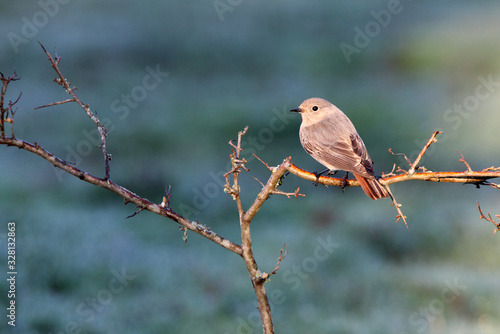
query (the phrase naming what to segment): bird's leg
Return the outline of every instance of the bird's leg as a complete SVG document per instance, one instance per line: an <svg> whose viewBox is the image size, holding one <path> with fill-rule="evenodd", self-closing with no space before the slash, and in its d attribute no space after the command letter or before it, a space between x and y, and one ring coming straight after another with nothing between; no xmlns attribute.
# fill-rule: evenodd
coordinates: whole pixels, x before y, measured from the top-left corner
<svg viewBox="0 0 500 334"><path fill-rule="evenodd" d="M312 172L316 177L316 181L314 183L315 187L316 186L318 185L319 177L325 173L328 172L327 175L333 175L337 173L337 170L331 171L333 170L327 169L324 170L320 172L315 172L317 171Z"/></svg>
<svg viewBox="0 0 500 334"><path fill-rule="evenodd" d="M341 184L342 193L343 191L344 193L345 188L346 184L347 186L348 174L350 172L346 172L346 173Z"/></svg>
<svg viewBox="0 0 500 334"><path fill-rule="evenodd" d="M319 177L323 174L328 171L329 172L330 170L328 169L326 169L320 172L315 171L311 172L316 176L316 181L315 179L314 185L316 186L318 185Z"/></svg>

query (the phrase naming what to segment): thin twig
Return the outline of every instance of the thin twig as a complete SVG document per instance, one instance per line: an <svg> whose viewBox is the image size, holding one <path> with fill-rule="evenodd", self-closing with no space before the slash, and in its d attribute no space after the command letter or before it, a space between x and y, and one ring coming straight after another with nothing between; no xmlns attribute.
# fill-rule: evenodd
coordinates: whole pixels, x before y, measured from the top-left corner
<svg viewBox="0 0 500 334"><path fill-rule="evenodd" d="M469 173L472 173L472 169L471 169L469 164L466 161L463 155L457 150L455 151L462 157L459 160L459 161L464 163L467 169L468 174Z"/></svg>
<svg viewBox="0 0 500 334"><path fill-rule="evenodd" d="M171 185L169 185L165 190L166 196L164 196L161 204L159 205L169 210L171 209L170 202L171 204L171 192L170 194L171 189Z"/></svg>
<svg viewBox="0 0 500 334"><path fill-rule="evenodd" d="M420 161L425 153L432 143L437 141L436 138L437 134L441 134L443 132L441 131L435 131L431 137L421 151L414 162L413 163L408 171L408 172L410 175L414 173Z"/></svg>
<svg viewBox="0 0 500 334"><path fill-rule="evenodd" d="M81 106L87 114L90 119L94 122L97 127L100 134L101 140L101 144L100 146L104 157L105 167L105 180L110 180L110 169L109 162L111 159L111 155L107 153L106 140L107 130L101 123L99 119L94 112L90 109L90 106L83 103L75 93L75 89L71 85L63 75L58 66L61 59L61 57L56 54L55 59L51 55L39 41L39 43L43 50L47 55L53 69L55 70L59 77L54 81L64 87L67 93L72 96L73 100Z"/></svg>
<svg viewBox="0 0 500 334"><path fill-rule="evenodd" d="M500 185L495 183L493 183L489 181L486 181L481 184L483 184L500 190Z"/></svg>
<svg viewBox="0 0 500 334"><path fill-rule="evenodd" d="M273 169L266 163L255 154L252 155L260 161L260 162L266 166L266 168L272 172L273 172Z"/></svg>
<svg viewBox="0 0 500 334"><path fill-rule="evenodd" d="M282 248L281 248L279 257L276 259L278 260L276 265L272 272L268 273L261 273L261 275L259 278L260 281L268 281L270 277L271 276L277 274L278 269L279 271L279 266L280 264L285 258L288 253L288 250L284 252L285 246L285 244L284 243Z"/></svg>
<svg viewBox="0 0 500 334"><path fill-rule="evenodd" d="M391 206L394 206L396 209L398 213L399 214L395 217L396 219L396 223L398 223L401 218L404 222L407 229L408 229L408 225L406 219L407 218L403 213L401 209L402 204L399 204L396 200L395 196L392 193L390 189L389 185L385 185L385 187L389 194L392 200L392 202Z"/></svg>
<svg viewBox="0 0 500 334"><path fill-rule="evenodd" d="M299 196L305 197L305 194L298 193L300 192L300 187L299 187L294 191L296 192L284 192L280 190L275 190L270 193L272 194L283 195L287 197L288 198L292 197L296 198Z"/></svg>
<svg viewBox="0 0 500 334"><path fill-rule="evenodd" d="M34 110L39 109L49 107L57 105L59 105L71 102L75 102L77 101L73 98L65 100L56 102L55 102L48 104L47 104L33 108L36 109Z"/></svg>
<svg viewBox="0 0 500 334"><path fill-rule="evenodd" d="M5 138L5 122L11 123L11 138L15 138L14 127L14 118L15 112L14 105L18 103L22 95L21 91L19 95L15 101L9 101L7 109L5 106L5 95L8 87L10 83L16 81L20 79L17 75L15 69L13 75L6 77L0 71L0 79L2 82L2 88L0 94L0 138ZM9 113L11 114L11 118L9 118Z"/></svg>
<svg viewBox="0 0 500 334"><path fill-rule="evenodd" d="M249 127L247 125L243 130L238 132L237 146L236 144L236 146L231 142L234 140L230 140L229 143L236 151L236 159L239 159L240 155L240 152L244 150L241 147L241 139L243 135L245 135L248 130Z"/></svg>
<svg viewBox="0 0 500 334"><path fill-rule="evenodd" d="M389 148L388 151L391 155L397 156L401 156L402 155L407 162L410 167L412 166L412 164L410 160L408 158L404 153L393 153L392 148Z"/></svg>
<svg viewBox="0 0 500 334"><path fill-rule="evenodd" d="M187 234L188 229L184 227L181 226L179 227L182 232L183 230L183 235L182 239L183 239L185 245L187 245L188 237L188 232Z"/></svg>
<svg viewBox="0 0 500 334"><path fill-rule="evenodd" d="M135 216L139 213L143 211L146 208L144 207L139 207L139 209L132 214L126 217L127 219L130 218L134 217Z"/></svg>
<svg viewBox="0 0 500 334"><path fill-rule="evenodd" d="M475 202L477 202L477 206L481 216L480 215L480 219L484 219L494 224L495 228L494 233L495 233L498 231L500 231L500 222L498 223L493 219L489 213L487 218L483 213L481 209L478 201ZM496 217L500 219L500 215L495 215Z"/></svg>
<svg viewBox="0 0 500 334"><path fill-rule="evenodd" d="M259 179L254 176L253 177L263 188L264 186L264 185Z"/></svg>

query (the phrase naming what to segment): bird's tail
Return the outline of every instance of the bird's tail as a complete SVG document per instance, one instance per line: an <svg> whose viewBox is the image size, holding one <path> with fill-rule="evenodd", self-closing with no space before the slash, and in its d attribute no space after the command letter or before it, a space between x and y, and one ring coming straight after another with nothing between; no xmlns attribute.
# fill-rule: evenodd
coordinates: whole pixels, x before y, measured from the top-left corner
<svg viewBox="0 0 500 334"><path fill-rule="evenodd" d="M387 191L384 186L381 185L377 179L373 178L374 179L369 179L364 177L360 175L354 174L354 175L360 184L360 185L364 191L370 198L374 200L388 197L389 195Z"/></svg>

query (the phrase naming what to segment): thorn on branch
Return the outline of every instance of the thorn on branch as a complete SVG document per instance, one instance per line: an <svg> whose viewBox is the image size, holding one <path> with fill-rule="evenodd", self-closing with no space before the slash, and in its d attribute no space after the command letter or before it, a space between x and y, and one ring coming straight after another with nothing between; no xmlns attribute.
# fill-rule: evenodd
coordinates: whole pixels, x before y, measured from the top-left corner
<svg viewBox="0 0 500 334"><path fill-rule="evenodd" d="M143 211L146 208L144 207L138 207L139 209L137 211L130 215L126 217L126 219L131 218L135 216L139 213Z"/></svg>
<svg viewBox="0 0 500 334"><path fill-rule="evenodd" d="M475 202L477 202L477 206L480 214L480 219L484 219L494 224L495 228L494 233L495 233L498 231L500 231L500 215L494 215L499 219L499 223L495 222L495 221L488 212L488 217L486 217L483 213L481 209L478 201Z"/></svg>
<svg viewBox="0 0 500 334"><path fill-rule="evenodd" d="M47 106L60 104L70 102L76 102L86 113L89 118L93 121L97 128L99 132L101 139L101 145L100 145L104 159L105 169L105 175L104 180L110 180L110 168L109 163L111 156L107 153L106 142L106 135L107 131L100 121L96 113L91 110L89 104L84 104L76 94L77 87L71 87L71 83L64 77L58 66L61 59L61 57L57 55L57 50L55 50L55 58L47 51L43 45L39 42L40 45L47 56L50 62L52 67L56 72L59 77L53 80L59 84L65 89L68 94L73 98L65 101L56 102Z"/></svg>

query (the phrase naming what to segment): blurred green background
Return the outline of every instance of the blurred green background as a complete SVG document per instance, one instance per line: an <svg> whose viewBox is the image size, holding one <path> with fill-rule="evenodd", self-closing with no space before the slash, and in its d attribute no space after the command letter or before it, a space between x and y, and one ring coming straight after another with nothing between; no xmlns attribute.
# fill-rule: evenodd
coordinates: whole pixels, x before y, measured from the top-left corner
<svg viewBox="0 0 500 334"><path fill-rule="evenodd" d="M248 207L260 188L253 176L265 182L270 173L250 153L275 166L290 154L297 165L310 171L322 168L302 150L298 137L300 117L286 112L308 97L317 96L331 100L351 118L367 146L378 174L390 172L395 164L406 168L405 162L387 152L389 148L413 157L436 129L444 131L422 162L430 170L465 170L455 150L460 150L474 170L500 165L498 136L500 95L500 3L494 1L372 1L366 3L331 1L68 1L45 0L0 3L0 71L9 76L16 69L22 80L9 86L7 98L14 99L23 91L15 117L15 136L37 144L96 176L103 176L104 169L92 122L75 104L34 110L37 106L68 98L63 89L52 81L55 75L37 41L63 58L59 66L84 101L109 125L108 150L112 154L111 177L115 182L159 204L167 185L172 185L172 208L236 242L240 242L236 204L220 188L221 174L228 170L229 140L248 124L244 153L251 171L241 176L244 203ZM271 272L284 242L289 253L268 285L276 333L497 333L500 326L499 236L493 234L493 225L478 218L477 199L485 212L500 214L499 193L492 188L404 181L391 187L408 219L409 229L394 220L396 213L389 200L372 201L359 190L319 187L289 174L281 188L292 192L298 185L306 196L295 200L273 195L252 222L254 251L261 270ZM0 241L4 255L8 221L17 223L16 333L261 333L255 299L243 261L237 256L191 232L186 247L176 224L147 212L125 219L137 209L109 192L59 172L46 161L28 152L2 146L0 150ZM8 302L6 280L2 280L0 298L3 310ZM0 331L12 330L3 314Z"/></svg>

